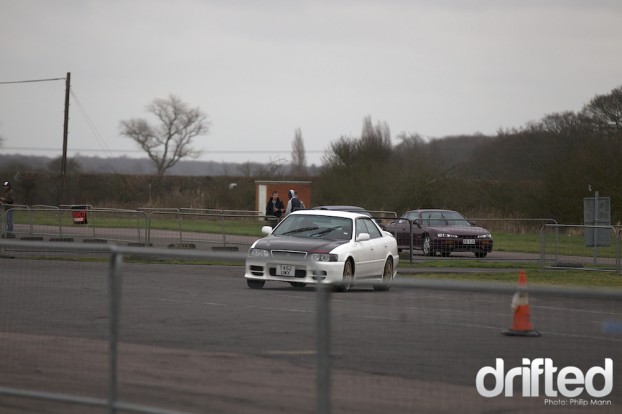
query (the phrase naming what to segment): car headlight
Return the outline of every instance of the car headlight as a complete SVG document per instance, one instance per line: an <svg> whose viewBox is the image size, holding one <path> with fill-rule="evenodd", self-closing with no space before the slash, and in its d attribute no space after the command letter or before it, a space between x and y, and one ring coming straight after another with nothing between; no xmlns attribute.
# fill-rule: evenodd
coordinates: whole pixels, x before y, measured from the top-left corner
<svg viewBox="0 0 622 414"><path fill-rule="evenodd" d="M270 255L269 251L264 249L251 248L249 251L249 256L256 257L269 257Z"/></svg>
<svg viewBox="0 0 622 414"><path fill-rule="evenodd" d="M444 233L439 233L438 232L437 237L442 238L457 238L458 236L454 234Z"/></svg>
<svg viewBox="0 0 622 414"><path fill-rule="evenodd" d="M477 238L482 239L491 239L492 237L493 236L489 233L485 233L487 234L482 234L477 236Z"/></svg>
<svg viewBox="0 0 622 414"><path fill-rule="evenodd" d="M309 257L312 261L331 262L336 262L338 257L337 254L323 253L311 253Z"/></svg>

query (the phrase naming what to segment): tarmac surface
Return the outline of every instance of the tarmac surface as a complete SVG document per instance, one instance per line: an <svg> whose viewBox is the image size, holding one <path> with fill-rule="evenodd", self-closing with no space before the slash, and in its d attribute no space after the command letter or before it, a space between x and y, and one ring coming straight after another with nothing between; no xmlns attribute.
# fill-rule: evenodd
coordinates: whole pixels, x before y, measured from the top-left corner
<svg viewBox="0 0 622 414"><path fill-rule="evenodd" d="M331 404L332 413L568 413L618 413L622 402L622 335L606 326L622 319L622 304L618 301L537 296L529 298L532 322L542 336L537 338L510 337L500 333L513 324L512 295L480 292L461 292L412 288L401 284L384 293L362 287L330 296ZM316 331L317 296L314 288L295 288L283 283L269 283L260 291L246 288L242 267L124 263L118 353L118 395L123 402L194 413L316 413L317 338ZM107 263L16 259L0 259L0 387L75 395L85 398L105 398L108 389L109 321ZM613 389L607 396L594 400L584 392L578 398L524 396L520 378L513 382L514 397L484 398L478 393L475 382L479 369L495 366L496 358L503 358L506 370L523 366L524 359L551 358L556 367L576 366L584 373L594 366L604 367L605 357L613 360ZM100 408L0 395L0 413L104 413ZM487 376L486 388L494 389L493 376Z"/></svg>

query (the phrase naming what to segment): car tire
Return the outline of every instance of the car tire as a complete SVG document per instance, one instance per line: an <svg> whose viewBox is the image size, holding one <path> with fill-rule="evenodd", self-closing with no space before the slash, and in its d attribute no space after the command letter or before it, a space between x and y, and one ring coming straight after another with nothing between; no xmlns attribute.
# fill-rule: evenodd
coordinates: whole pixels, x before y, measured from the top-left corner
<svg viewBox="0 0 622 414"><path fill-rule="evenodd" d="M384 266L382 278L382 283L376 284L375 283L373 287L375 291L389 291L393 277L393 262L392 258L388 258Z"/></svg>
<svg viewBox="0 0 622 414"><path fill-rule="evenodd" d="M264 287L265 281L266 280L251 279L247 279L247 286L252 289L260 289Z"/></svg>
<svg viewBox="0 0 622 414"><path fill-rule="evenodd" d="M354 276L354 266L352 261L353 260L349 259L344 263L343 277L341 282L337 286L336 290L340 292L346 292L351 288Z"/></svg>
<svg viewBox="0 0 622 414"><path fill-rule="evenodd" d="M435 252L432 249L432 245L430 237L426 235L423 240L422 248L424 256L434 256Z"/></svg>

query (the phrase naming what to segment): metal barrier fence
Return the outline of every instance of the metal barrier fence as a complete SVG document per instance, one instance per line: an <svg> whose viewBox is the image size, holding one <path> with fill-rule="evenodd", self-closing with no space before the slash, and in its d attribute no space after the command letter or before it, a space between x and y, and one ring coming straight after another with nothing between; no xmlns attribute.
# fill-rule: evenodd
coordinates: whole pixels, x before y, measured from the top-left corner
<svg viewBox="0 0 622 414"><path fill-rule="evenodd" d="M6 212L2 208L2 237L34 241L74 242L95 243L111 243L138 246L193 248L211 246L212 250L237 250L241 246L248 246L261 235L259 225L256 237L246 235L247 227L244 223L255 222L264 222L266 217L254 211L194 209L181 208L167 209L140 209L136 210L122 209L96 208L90 205L60 206L62 207L14 205L7 211L12 212L14 227L12 234L8 237L6 230Z"/></svg>
<svg viewBox="0 0 622 414"><path fill-rule="evenodd" d="M5 233L7 212L1 207L2 236L31 241L78 242L93 244L120 244L132 246L209 249L216 251L244 251L261 235L260 229L263 224L275 225L277 221L275 217L266 216L257 211L177 208L163 209L140 208L136 210L124 209L96 208L87 204L56 207L39 205L11 205L8 211L12 213L14 226L12 235ZM529 219L478 218L472 220L492 232L494 245L491 253L486 255L487 261L526 261L539 262L542 268L548 269L559 268L621 272L621 243L620 230L612 226L561 225L547 218ZM523 238L535 246L539 243L539 250L529 251L513 251L498 244L494 236L496 232ZM410 262L428 260L421 251L421 246L413 245L415 224L410 223L410 234L403 236L402 245ZM372 211L372 217L385 226L397 216L394 212ZM451 257L444 255L444 260L462 260L473 255L452 253ZM254 228L254 234L249 234L249 228Z"/></svg>
<svg viewBox="0 0 622 414"><path fill-rule="evenodd" d="M209 266L146 264L135 258L243 262L243 253L30 241L0 240L2 273L0 289L0 412L68 412L79 406L79 412L137 413L230 412L404 413L420 412L443 413L547 409L549 404L571 404L571 398L534 398L515 381L514 393L521 398L483 397L476 389L476 373L482 368L495 366L495 358L503 358L507 368L524 365L524 359L549 358L559 366L576 366L584 372L592 366L602 367L606 357L614 360L612 391L597 400L575 396L572 400L602 403L598 413L615 413L622 401L622 291L529 286L535 327L543 333L541 339L511 338L500 334L513 323L510 304L517 286L398 278L389 292L376 292L361 280L350 293L336 293L326 284L317 289L270 288L259 291L245 288L239 266L234 266L233 279L222 276L222 269L207 277ZM36 253L47 249L79 256L96 250L108 259L103 263L38 260ZM594 387L605 389L601 381Z"/></svg>
<svg viewBox="0 0 622 414"><path fill-rule="evenodd" d="M557 269L562 268L580 270L605 271L620 273L620 248L621 241L620 232L612 226L547 224L543 226L540 233L541 241L541 264L543 268Z"/></svg>
<svg viewBox="0 0 622 414"><path fill-rule="evenodd" d="M260 230L261 226L257 226L257 232L255 237L246 235L247 228L246 223L262 223L270 219L257 211L225 210L209 210L181 208L179 209L143 209L148 213L147 238L150 244L158 244L158 240L170 240L174 232L174 242L170 247L187 247L194 248L198 246L211 246L212 250L225 250L236 251L241 246L248 246L261 235ZM168 233L162 229L172 222L176 223L174 228Z"/></svg>
<svg viewBox="0 0 622 414"><path fill-rule="evenodd" d="M13 237L19 239L33 241L71 242L76 241L87 243L115 243L133 245L146 245L147 217L145 213L137 210L97 208L87 205L63 207L37 206L20 206L11 206L13 225ZM6 226L6 214L3 214L3 237L7 237Z"/></svg>

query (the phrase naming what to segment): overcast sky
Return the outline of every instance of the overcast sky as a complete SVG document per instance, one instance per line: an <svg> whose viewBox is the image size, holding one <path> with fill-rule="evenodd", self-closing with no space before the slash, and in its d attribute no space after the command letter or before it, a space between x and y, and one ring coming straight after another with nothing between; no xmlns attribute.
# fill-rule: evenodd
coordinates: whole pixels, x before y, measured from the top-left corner
<svg viewBox="0 0 622 414"><path fill-rule="evenodd" d="M196 139L195 148L205 151L200 159L233 162L290 160L295 129L301 129L309 164L319 164L326 149L341 136L359 137L364 117L390 125L394 145L400 132L417 133L426 138L479 133L494 135L499 128L521 127L552 112L578 111L597 94L605 94L622 84L622 0L611 0L237 0L0 0L0 82L62 78L52 81L0 85L0 136L5 137L1 152L56 156L62 152L65 75L71 73L71 93L68 151L72 154L139 157L144 155L130 139L119 135L119 121L142 117L152 120L144 109L152 100L173 94L192 107L199 107L210 117L210 134Z"/></svg>

